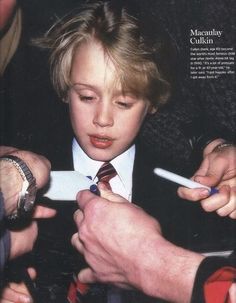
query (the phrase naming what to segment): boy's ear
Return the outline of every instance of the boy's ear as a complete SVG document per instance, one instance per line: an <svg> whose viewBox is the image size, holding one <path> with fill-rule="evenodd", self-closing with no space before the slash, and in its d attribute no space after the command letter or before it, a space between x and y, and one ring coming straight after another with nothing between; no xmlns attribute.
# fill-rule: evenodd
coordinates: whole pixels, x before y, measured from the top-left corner
<svg viewBox="0 0 236 303"><path fill-rule="evenodd" d="M69 95L67 94L66 96L62 98L62 101L65 103L69 103Z"/></svg>
<svg viewBox="0 0 236 303"><path fill-rule="evenodd" d="M158 110L158 108L151 105L149 108L149 109L148 113L151 114L155 114Z"/></svg>

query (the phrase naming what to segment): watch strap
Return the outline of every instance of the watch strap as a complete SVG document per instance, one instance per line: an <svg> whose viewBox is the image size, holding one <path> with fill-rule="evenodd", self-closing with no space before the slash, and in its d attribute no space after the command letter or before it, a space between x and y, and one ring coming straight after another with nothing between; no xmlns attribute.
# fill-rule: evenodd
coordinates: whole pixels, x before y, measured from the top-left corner
<svg viewBox="0 0 236 303"><path fill-rule="evenodd" d="M12 220L13 219L17 219L21 217L23 217L32 210L34 203L36 191L36 180L33 175L29 168L23 160L16 156L12 155L5 155L0 158L1 161L6 161L12 163L19 173L22 178L23 182L22 188L19 194L19 196L17 204L17 210L8 216L8 219ZM26 202L27 199L27 204Z"/></svg>

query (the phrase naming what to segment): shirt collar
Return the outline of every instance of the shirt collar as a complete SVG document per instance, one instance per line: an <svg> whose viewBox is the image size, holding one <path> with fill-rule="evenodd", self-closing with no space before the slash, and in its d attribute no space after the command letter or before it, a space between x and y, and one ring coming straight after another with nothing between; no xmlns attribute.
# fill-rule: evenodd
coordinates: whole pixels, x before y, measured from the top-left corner
<svg viewBox="0 0 236 303"><path fill-rule="evenodd" d="M79 172L86 176L90 176L93 180L95 178L98 171L101 166L104 162L91 159L86 154L82 149L74 137L72 144L72 149L74 169ZM115 170L116 168L117 173L125 187L132 188L132 177L134 161L135 153L135 145L132 145L130 148L109 162L114 166Z"/></svg>
<svg viewBox="0 0 236 303"><path fill-rule="evenodd" d="M116 170L119 177L125 188L132 188L132 178L134 162L135 152L135 145L132 145L131 147L120 155L115 158L111 161L110 161Z"/></svg>
<svg viewBox="0 0 236 303"><path fill-rule="evenodd" d="M97 172L103 163L104 162L94 160L88 157L84 151L82 149L74 137L72 144L73 163L74 167L75 170L80 172L81 173L86 176L90 176L93 180L94 179L97 173Z"/></svg>

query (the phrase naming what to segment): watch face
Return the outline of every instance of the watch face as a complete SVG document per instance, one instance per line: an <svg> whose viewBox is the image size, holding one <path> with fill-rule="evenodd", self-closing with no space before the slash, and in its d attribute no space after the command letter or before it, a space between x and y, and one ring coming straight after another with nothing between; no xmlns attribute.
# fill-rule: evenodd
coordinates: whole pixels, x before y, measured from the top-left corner
<svg viewBox="0 0 236 303"><path fill-rule="evenodd" d="M19 216L24 215L27 213L31 212L33 208L37 190L35 180L33 180L26 190L26 191L19 199L18 210L19 214L18 214Z"/></svg>

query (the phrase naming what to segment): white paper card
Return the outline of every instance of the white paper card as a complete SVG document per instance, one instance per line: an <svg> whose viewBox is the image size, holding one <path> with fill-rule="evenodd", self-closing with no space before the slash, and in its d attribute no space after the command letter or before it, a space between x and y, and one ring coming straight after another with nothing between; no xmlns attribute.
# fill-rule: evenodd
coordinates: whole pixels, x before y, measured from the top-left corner
<svg viewBox="0 0 236 303"><path fill-rule="evenodd" d="M97 188L95 183L87 177L80 173L76 171L52 171L50 175L50 179L49 186L48 190L42 195L52 200L68 201L72 201L76 200L76 196L79 191L87 189L92 191L95 192Z"/></svg>

